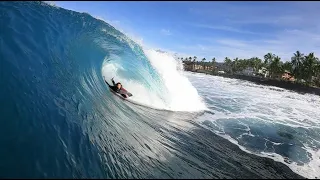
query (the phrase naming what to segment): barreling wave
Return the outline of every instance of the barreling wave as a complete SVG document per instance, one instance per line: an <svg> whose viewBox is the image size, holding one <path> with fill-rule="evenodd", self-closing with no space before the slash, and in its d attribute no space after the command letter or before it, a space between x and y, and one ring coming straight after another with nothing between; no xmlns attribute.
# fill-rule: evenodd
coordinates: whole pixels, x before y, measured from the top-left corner
<svg viewBox="0 0 320 180"><path fill-rule="evenodd" d="M40 2L0 2L0 100L1 105L0 138L0 177L21 178L143 178L225 178L240 177L244 178L273 177L288 178L299 177L282 164L245 153L236 146L199 125L194 120L206 113L207 109L195 89L181 71L181 65L171 55L153 50L143 48L110 25L85 13L80 13L53 6ZM103 76L109 81L114 76L116 81L120 81L133 96L130 103L112 95L104 81ZM278 169L282 169L277 174L273 173Z"/></svg>

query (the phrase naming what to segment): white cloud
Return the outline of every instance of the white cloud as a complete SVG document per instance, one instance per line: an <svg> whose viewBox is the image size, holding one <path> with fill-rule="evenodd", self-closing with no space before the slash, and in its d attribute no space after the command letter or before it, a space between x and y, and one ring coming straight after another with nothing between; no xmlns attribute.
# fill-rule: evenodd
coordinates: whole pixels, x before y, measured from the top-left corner
<svg viewBox="0 0 320 180"><path fill-rule="evenodd" d="M269 39L246 40L234 39L211 39L208 36L208 41L205 43L201 43L193 45L183 45L177 48L184 51L192 53L198 56L202 56L208 58L216 57L218 61L223 61L224 57L237 58L248 58L256 56L262 58L266 53L271 52L281 57L283 61L290 60L294 52L298 50L304 53L308 53L313 52L317 55L320 55L320 35L316 33L309 32L297 30L286 30L276 34L274 39Z"/></svg>
<svg viewBox="0 0 320 180"><path fill-rule="evenodd" d="M161 34L168 36L172 35L171 31L167 29L161 29L160 33L161 31Z"/></svg>
<svg viewBox="0 0 320 180"><path fill-rule="evenodd" d="M194 45L181 45L176 49L183 51L199 56L208 58L217 57L217 61L222 61L227 56L231 58L239 57L240 58L248 58L256 56L262 58L266 53L271 52L279 56L284 60L290 60L294 52L298 50L306 54L312 52L320 56L320 26L319 22L320 10L320 3L305 2L271 3L258 4L261 2L256 2L247 6L222 3L212 3L211 7L194 7L189 11L194 15L204 19L208 23L204 24L188 24L193 26L217 30L221 30L225 31L220 37L219 34L212 36L198 34L192 37Z"/></svg>
<svg viewBox="0 0 320 180"><path fill-rule="evenodd" d="M244 30L242 30L242 29L229 26L221 25L214 25L198 24L189 24L196 27L211 29L217 30L221 30L226 31L239 33L252 34L260 34L260 33Z"/></svg>
<svg viewBox="0 0 320 180"><path fill-rule="evenodd" d="M235 5L229 2L220 2L214 3L210 2L211 6L201 3L195 3L189 13L199 19L198 23L187 24L191 27L205 28L203 30L219 30L226 31L222 34L216 34L214 37L206 35L193 31L194 35L189 34L185 36L193 44L181 44L164 51L171 51L188 56L197 56L198 59L204 57L208 59L216 57L218 61L222 61L227 56L231 58L249 58L255 56L262 58L265 53L272 52L279 56L284 60L290 60L293 53L297 50L306 53L313 52L317 55L320 55L320 26L318 18L320 15L320 3L304 2L290 2L286 3L282 2L271 3L261 2L250 3L250 5L242 4ZM157 38L145 40L130 28L130 20L121 19L122 22L115 20L110 20L100 17L96 17L110 24L140 44L144 43L144 45L150 48L159 49L155 41ZM162 28L159 33L165 36L170 36L174 34L168 29ZM175 43L185 42L187 41L178 41ZM164 50L165 48L159 48Z"/></svg>
<svg viewBox="0 0 320 180"><path fill-rule="evenodd" d="M217 40L216 42L222 45L224 45L230 47L236 47L243 48L247 46L247 44L243 42L233 39L219 39L221 40Z"/></svg>
<svg viewBox="0 0 320 180"><path fill-rule="evenodd" d="M223 61L224 57L237 58L248 58L256 56L262 58L266 53L271 52L281 57L283 61L290 60L294 52L298 50L306 54L312 52L320 56L320 27L318 18L320 14L318 10L320 8L320 4L302 3L298 3L289 3L276 8L261 6L250 7L240 6L229 6L225 8L203 9L191 8L192 13L202 16L209 16L217 19L221 18L220 21L211 20L212 23L204 24L187 24L196 27L225 31L229 33L223 36L216 35L212 36L197 34L192 37L187 37L193 39L194 44L182 44L175 49L193 55L203 58L210 59L215 56L218 61ZM228 34L232 35L228 38ZM241 37L241 34L246 35Z"/></svg>

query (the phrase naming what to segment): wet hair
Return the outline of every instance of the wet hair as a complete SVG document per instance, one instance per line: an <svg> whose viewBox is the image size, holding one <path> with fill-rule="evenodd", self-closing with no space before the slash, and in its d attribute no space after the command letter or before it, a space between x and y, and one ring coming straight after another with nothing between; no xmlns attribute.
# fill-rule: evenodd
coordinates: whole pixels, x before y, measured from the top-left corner
<svg viewBox="0 0 320 180"><path fill-rule="evenodd" d="M115 84L117 85L115 86L118 86L120 83L121 87L123 85L119 82Z"/></svg>

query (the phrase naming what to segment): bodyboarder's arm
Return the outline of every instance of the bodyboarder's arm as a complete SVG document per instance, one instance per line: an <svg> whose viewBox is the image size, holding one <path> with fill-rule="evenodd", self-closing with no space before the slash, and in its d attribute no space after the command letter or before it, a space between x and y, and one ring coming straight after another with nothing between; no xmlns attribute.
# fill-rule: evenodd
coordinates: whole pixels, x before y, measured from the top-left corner
<svg viewBox="0 0 320 180"><path fill-rule="evenodd" d="M109 87L111 87L109 83L104 79L105 83L106 82Z"/></svg>
<svg viewBox="0 0 320 180"><path fill-rule="evenodd" d="M109 85L107 86L111 87L109 83L105 80L105 82Z"/></svg>
<svg viewBox="0 0 320 180"><path fill-rule="evenodd" d="M111 79L114 86L116 85L113 79L114 78Z"/></svg>

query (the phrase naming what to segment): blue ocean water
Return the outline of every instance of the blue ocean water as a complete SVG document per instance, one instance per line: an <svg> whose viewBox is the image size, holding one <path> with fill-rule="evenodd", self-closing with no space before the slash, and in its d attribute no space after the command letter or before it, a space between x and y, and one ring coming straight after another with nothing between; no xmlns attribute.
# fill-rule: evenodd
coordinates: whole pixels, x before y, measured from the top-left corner
<svg viewBox="0 0 320 180"><path fill-rule="evenodd" d="M108 24L89 15L51 6L40 2L0 2L0 93L1 113L0 128L0 178L7 178L277 178L302 178L283 163L248 153L242 150L235 144L217 134L213 124L208 122L206 118L215 116L214 110L219 114L222 110L206 108L204 104L210 104L210 100L204 95L205 102L203 102L195 89L184 75L179 73L170 60L164 67L157 59L168 58L153 51L146 53L142 47ZM134 101L144 105L142 106L124 101L110 93L104 82L104 75L108 81L112 77L126 85L127 89L134 94ZM169 88L174 80L178 80L184 91L176 91ZM224 109L233 109L230 105ZM186 100L184 93L189 93Z"/></svg>

